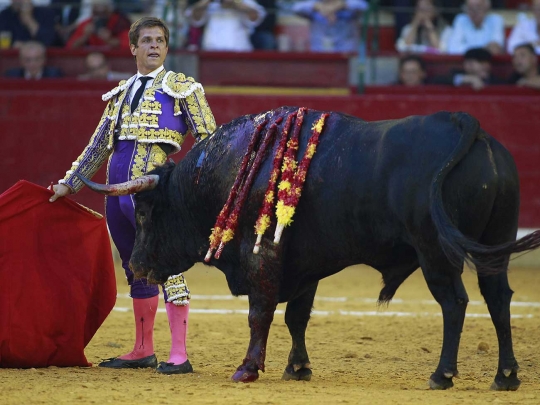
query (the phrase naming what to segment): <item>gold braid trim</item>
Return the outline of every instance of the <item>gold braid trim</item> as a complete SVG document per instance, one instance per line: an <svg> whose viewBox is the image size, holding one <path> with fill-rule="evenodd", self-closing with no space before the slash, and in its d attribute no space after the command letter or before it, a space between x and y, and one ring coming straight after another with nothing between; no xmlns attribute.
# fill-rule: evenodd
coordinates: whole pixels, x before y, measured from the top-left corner
<svg viewBox="0 0 540 405"><path fill-rule="evenodd" d="M159 165L164 164L168 156L158 144L137 143L135 157L134 155L130 179L132 180L137 178L156 168Z"/></svg>
<svg viewBox="0 0 540 405"><path fill-rule="evenodd" d="M208 136L212 135L216 129L216 121L205 97L204 92L196 90L188 97L182 101L184 108L188 113L186 119L186 121L191 132L197 142L204 139Z"/></svg>
<svg viewBox="0 0 540 405"><path fill-rule="evenodd" d="M163 285L163 289L167 292L167 302L170 302L178 306L185 306L189 304L189 299L191 298L189 289L182 273L171 276L168 279Z"/></svg>
<svg viewBox="0 0 540 405"><path fill-rule="evenodd" d="M197 82L191 77L187 77L182 73L177 73L170 71L164 76L162 86L165 93L176 99L183 99L191 95L194 91L198 90L204 93L204 90L201 84Z"/></svg>
<svg viewBox="0 0 540 405"><path fill-rule="evenodd" d="M162 86L165 93L175 98L174 115L181 115L181 110L180 106L182 105L188 116L185 118L189 128L196 141L200 141L213 133L216 128L216 122L205 96L203 86L191 77L186 77L183 73L168 72L163 80Z"/></svg>
<svg viewBox="0 0 540 405"><path fill-rule="evenodd" d="M111 126L114 127L114 125L109 118L111 110L115 108L113 101L109 101L104 111L97 127L88 144L80 155L72 165L72 167L67 172L65 177L58 183L64 183L71 188L73 192L77 192L85 185L73 175L76 172L90 179L98 171L101 166L107 159L111 152L108 146L108 135Z"/></svg>

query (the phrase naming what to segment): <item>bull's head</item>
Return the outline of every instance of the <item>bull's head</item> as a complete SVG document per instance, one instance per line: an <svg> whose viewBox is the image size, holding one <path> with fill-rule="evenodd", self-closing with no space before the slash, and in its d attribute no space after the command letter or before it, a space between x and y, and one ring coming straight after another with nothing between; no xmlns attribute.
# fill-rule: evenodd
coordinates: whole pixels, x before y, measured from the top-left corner
<svg viewBox="0 0 540 405"><path fill-rule="evenodd" d="M130 267L135 274L136 278L146 277L152 283L162 283L171 275L179 273L186 270L193 265L193 261L183 266L178 265L185 261L178 257L182 249L172 244L180 241L172 236L178 233L179 226L174 224L173 215L169 215L172 211L171 204L166 193L161 192L168 179L168 175L174 166L174 164L169 163L153 171L160 174L149 174L124 183L109 185L97 184L79 175L80 180L92 190L110 196L119 196L131 194L136 194L135 199L136 238L130 261Z"/></svg>

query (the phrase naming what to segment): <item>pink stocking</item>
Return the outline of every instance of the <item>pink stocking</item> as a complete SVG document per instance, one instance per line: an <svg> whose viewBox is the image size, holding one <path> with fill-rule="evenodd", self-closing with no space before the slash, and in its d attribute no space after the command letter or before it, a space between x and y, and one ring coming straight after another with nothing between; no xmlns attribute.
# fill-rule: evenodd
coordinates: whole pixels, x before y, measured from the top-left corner
<svg viewBox="0 0 540 405"><path fill-rule="evenodd" d="M137 360L154 354L153 341L153 332L155 317L158 308L159 296L153 296L155 297L140 299L133 299L133 305L136 328L136 338L133 350L129 353L119 357L121 360Z"/></svg>
<svg viewBox="0 0 540 405"><path fill-rule="evenodd" d="M172 343L168 363L172 363L176 365L179 365L185 362L188 358L186 350L186 340L188 321L189 305L183 306L178 306L172 303L166 303L166 310L169 322L171 333L171 339Z"/></svg>

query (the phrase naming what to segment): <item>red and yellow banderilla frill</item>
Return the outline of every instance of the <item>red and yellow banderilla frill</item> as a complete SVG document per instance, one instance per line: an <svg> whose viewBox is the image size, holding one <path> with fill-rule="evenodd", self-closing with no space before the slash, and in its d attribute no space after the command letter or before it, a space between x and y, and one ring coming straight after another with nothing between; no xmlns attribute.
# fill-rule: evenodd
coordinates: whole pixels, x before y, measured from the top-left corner
<svg viewBox="0 0 540 405"><path fill-rule="evenodd" d="M210 237L210 245L204 260L206 262L210 261L213 252L220 244L222 237L223 230L229 217L229 213L238 193L241 184L244 179L248 164L255 145L259 139L260 132L268 122L265 120L257 126L255 130L249 145L243 157L238 174L232 187L227 200L219 215L218 216Z"/></svg>
<svg viewBox="0 0 540 405"><path fill-rule="evenodd" d="M215 259L219 259L224 247L226 243L233 239L238 223L238 218L246 200L256 175L258 172L267 148L277 129L277 125L281 123L283 117L279 117L270 127L266 133L261 145L257 151L256 156L250 169L247 177L243 184L241 189L235 202L235 206L226 223L225 229L223 230L220 243L215 255Z"/></svg>
<svg viewBox="0 0 540 405"><path fill-rule="evenodd" d="M324 112L319 119L314 124L312 128L312 134L308 142L307 147L302 160L295 171L296 163L293 156L292 162L287 159L287 155L292 147L298 148L298 142L296 138L296 145L292 144L289 146L283 166L283 170L282 179L279 185L279 200L276 207L277 226L274 236L274 244L279 243L283 231L285 227L290 225L302 192L303 185L306 179L307 172L312 159L316 151L320 136L326 119L330 114ZM294 149L291 154L297 152Z"/></svg>
<svg viewBox="0 0 540 405"><path fill-rule="evenodd" d="M296 112L289 114L289 115L283 128L281 138L273 160L273 164L268 186L267 188L255 227L255 232L257 235L257 239L253 251L254 254L258 254L260 249L260 243L265 232L270 225L274 206L276 184L279 176L284 153L288 138L290 128Z"/></svg>

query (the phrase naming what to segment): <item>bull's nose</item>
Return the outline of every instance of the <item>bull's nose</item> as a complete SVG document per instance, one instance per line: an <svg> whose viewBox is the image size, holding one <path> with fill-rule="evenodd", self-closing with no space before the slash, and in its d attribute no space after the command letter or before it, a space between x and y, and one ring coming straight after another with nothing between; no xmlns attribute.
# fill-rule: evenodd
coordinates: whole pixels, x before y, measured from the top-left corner
<svg viewBox="0 0 540 405"><path fill-rule="evenodd" d="M137 264L130 260L129 265L130 270L134 273L135 279L146 278L148 274L148 270L144 267L139 264Z"/></svg>

